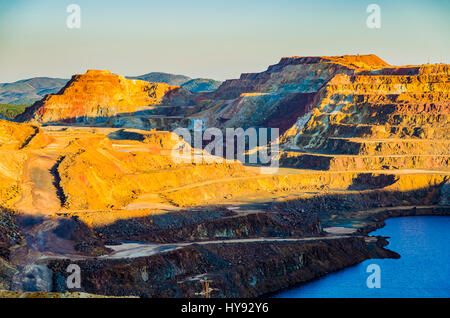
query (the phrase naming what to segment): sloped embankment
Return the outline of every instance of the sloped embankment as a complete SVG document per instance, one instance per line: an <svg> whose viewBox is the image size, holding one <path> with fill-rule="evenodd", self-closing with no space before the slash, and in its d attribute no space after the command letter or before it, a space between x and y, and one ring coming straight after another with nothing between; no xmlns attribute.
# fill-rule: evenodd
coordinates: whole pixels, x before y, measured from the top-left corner
<svg viewBox="0 0 450 318"><path fill-rule="evenodd" d="M206 277L212 280L211 287L218 289L211 296L216 297L257 297L305 282L358 263L369 258L399 257L398 255L382 248L387 242L382 239L374 239L368 242L362 237L350 237L318 240L310 242L270 242L222 244L195 245L146 257L124 260L92 260L74 262L80 266L83 274L83 291L105 295L134 295L144 297L194 297L196 293L202 291L201 278ZM55 291L62 292L66 290L64 270L72 260L53 260L48 265L53 272L53 285Z"/></svg>

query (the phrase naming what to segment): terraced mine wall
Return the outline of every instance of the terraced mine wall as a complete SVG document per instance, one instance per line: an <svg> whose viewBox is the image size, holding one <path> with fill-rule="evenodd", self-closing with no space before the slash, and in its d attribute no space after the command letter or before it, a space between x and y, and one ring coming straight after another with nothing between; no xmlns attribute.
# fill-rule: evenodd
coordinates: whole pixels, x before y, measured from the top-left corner
<svg viewBox="0 0 450 318"><path fill-rule="evenodd" d="M105 118L122 113L133 113L139 110L139 106L156 105L160 104L166 93L172 90L179 89L179 86L173 86L163 83L152 83L139 80L129 80L124 77L113 74L108 71L90 70L82 75L76 75L56 94L51 94L27 108L24 113L16 117L20 121L36 121L44 123L59 122L65 122L76 123L82 121L91 122L95 122L95 118Z"/></svg>
<svg viewBox="0 0 450 318"><path fill-rule="evenodd" d="M347 193L341 193L337 192L317 195L303 195L296 198L273 203L271 209L279 211L286 211L299 210L305 212L313 212L318 215L323 227L338 226L361 228L372 222L372 217L376 217L377 213L391 215L389 211L395 207L403 214L395 215L392 211L392 216L403 216L416 215L420 211L424 211L424 215L434 215L431 211L435 211L437 215L447 215L448 211L448 206L442 206L433 210L414 209L414 207L429 206L438 206L442 198L442 184L425 187L413 190L407 191L396 190L396 191L382 189L376 190L351 191Z"/></svg>
<svg viewBox="0 0 450 318"><path fill-rule="evenodd" d="M370 258L396 258L398 255L383 248L387 242L382 238L374 239L367 242L363 237L351 237L309 242L277 242L194 245L177 250L151 256L125 260L99 260L75 261L81 268L82 278L82 291L104 295L134 295L142 297L195 297L195 293L203 290L200 280L206 272L208 279L213 280L211 287L218 289L212 297L257 297L299 284L358 263ZM53 273L53 291L66 292L66 277L65 268L74 261L66 260L53 260L47 266Z"/></svg>
<svg viewBox="0 0 450 318"><path fill-rule="evenodd" d="M280 164L287 167L338 171L353 170L408 169L448 169L450 156L450 144L447 138L450 129L448 122L450 109L449 98L450 71L448 65L439 64L399 69L395 72L390 68L370 72L366 71L352 75L338 74L323 86L318 93L316 107L311 111L310 116L296 125L282 137Z"/></svg>
<svg viewBox="0 0 450 318"><path fill-rule="evenodd" d="M323 191L340 191L344 196L354 191L366 191L375 195L384 191L388 195L392 194L390 199L387 195L386 200L392 199L394 204L411 197L407 193L403 196L403 192L418 190L419 194L422 188L424 194L419 196L423 199L428 190L434 190L434 195L448 178L445 174L417 174L411 175L356 172L335 173L321 172L313 173L309 172L289 175L279 175L254 178L246 178L220 181L213 184L165 192L164 197L171 202L179 206L197 206L228 197L237 198L250 194L263 194L267 195L297 193L300 197L306 192L312 192L314 196L320 197ZM383 201L382 196L377 199L379 203L390 201Z"/></svg>
<svg viewBox="0 0 450 318"><path fill-rule="evenodd" d="M362 55L360 56L319 57L290 57L282 58L279 63L271 66L264 72L256 73L242 74L239 79L226 80L215 92L200 95L196 98L197 106L191 115L206 120L209 127L277 127L282 133L294 125L297 118L309 112L318 104L317 95L321 88L337 74L346 74L351 75L359 71L379 69L389 65L374 55Z"/></svg>

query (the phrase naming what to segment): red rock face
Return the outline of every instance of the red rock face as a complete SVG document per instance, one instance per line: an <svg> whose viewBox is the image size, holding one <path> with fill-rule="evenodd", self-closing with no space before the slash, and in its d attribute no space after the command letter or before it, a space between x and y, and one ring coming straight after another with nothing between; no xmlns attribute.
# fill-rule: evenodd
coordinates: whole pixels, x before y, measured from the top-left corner
<svg viewBox="0 0 450 318"><path fill-rule="evenodd" d="M23 121L56 122L96 121L103 117L109 117L126 113L135 113L141 106L156 105L160 104L166 93L178 88L178 86L173 86L163 83L153 83L137 80L129 80L106 71L89 70L85 75L75 75L72 79L58 94L45 96L47 97L31 106L19 119Z"/></svg>
<svg viewBox="0 0 450 318"><path fill-rule="evenodd" d="M201 118L208 118L208 126L221 127L233 127L262 126L279 128L282 133L293 125L298 117L303 115L314 107L313 102L318 91L337 74L353 75L357 72L379 70L390 66L375 55L359 55L355 56L321 57L294 57L282 58L279 63L271 66L264 73L242 74L239 79L225 81L215 92L203 95L204 99L202 109L209 108L201 113Z"/></svg>

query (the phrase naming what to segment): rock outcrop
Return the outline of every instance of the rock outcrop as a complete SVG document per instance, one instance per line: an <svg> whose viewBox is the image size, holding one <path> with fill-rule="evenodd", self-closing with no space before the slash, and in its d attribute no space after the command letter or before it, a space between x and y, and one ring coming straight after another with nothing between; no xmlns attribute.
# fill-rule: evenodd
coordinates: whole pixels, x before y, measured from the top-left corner
<svg viewBox="0 0 450 318"><path fill-rule="evenodd" d="M22 242L23 237L16 223L16 216L14 211L4 208L0 206L0 290L2 289L11 288L11 282L12 278L16 272L16 268L11 264L10 265L11 248Z"/></svg>
<svg viewBox="0 0 450 318"><path fill-rule="evenodd" d="M283 148L286 151L281 154L281 162L286 166L326 170L363 170L427 168L434 169L448 169L450 152L449 131L450 97L450 65L437 64L403 68L389 67L374 71L363 71L354 75L340 74L333 77L318 93L315 108L309 113L298 119L297 123L283 136Z"/></svg>
<svg viewBox="0 0 450 318"><path fill-rule="evenodd" d="M0 207L0 258L7 260L9 260L10 252L10 247L14 245L19 243L22 239L21 234L16 224L15 213L11 210L4 208Z"/></svg>
<svg viewBox="0 0 450 318"><path fill-rule="evenodd" d="M148 82L166 83L173 86L180 86L185 83L193 79L189 77L184 75L179 75L161 72L152 72L143 75L137 76L130 76L126 78L134 80L140 80Z"/></svg>
<svg viewBox="0 0 450 318"><path fill-rule="evenodd" d="M239 79L225 81L215 92L203 95L199 99L199 112L192 115L197 117L207 119L207 125L214 127L244 127L259 126L280 128L282 133L295 123L295 119L311 110L315 105L315 95L325 84L337 74L353 74L357 71L379 69L389 65L374 55L359 55L357 56L322 57L296 57L282 58L278 64L270 66L266 72L251 74L242 74Z"/></svg>
<svg viewBox="0 0 450 318"><path fill-rule="evenodd" d="M35 121L44 123L59 122L84 122L88 121L96 122L106 118L125 113L133 113L146 106L160 104L166 93L177 88L164 83L153 83L137 80L129 80L124 77L113 74L108 71L89 70L85 75L75 75L58 94L50 95L26 109L24 113L18 117L18 120L25 121Z"/></svg>

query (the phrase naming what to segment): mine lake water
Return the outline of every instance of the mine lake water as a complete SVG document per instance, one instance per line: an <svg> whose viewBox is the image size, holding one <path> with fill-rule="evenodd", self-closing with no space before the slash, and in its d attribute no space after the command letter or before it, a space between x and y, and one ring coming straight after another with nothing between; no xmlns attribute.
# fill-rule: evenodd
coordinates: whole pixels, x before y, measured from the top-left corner
<svg viewBox="0 0 450 318"><path fill-rule="evenodd" d="M388 248L400 254L401 259L375 259L367 260L357 265L326 276L320 279L295 288L278 293L275 297L282 298L319 298L323 297L338 298L378 298L382 297L391 298L412 298L417 297L432 298L450 297L450 217L445 216L419 216L415 217L400 217L386 220L386 226L371 233L371 235L390 236ZM373 263L379 266L380 288L367 288L367 278L375 272L367 272L367 267Z"/></svg>

